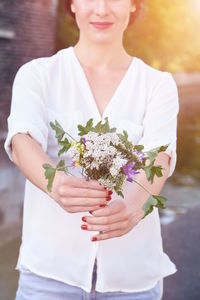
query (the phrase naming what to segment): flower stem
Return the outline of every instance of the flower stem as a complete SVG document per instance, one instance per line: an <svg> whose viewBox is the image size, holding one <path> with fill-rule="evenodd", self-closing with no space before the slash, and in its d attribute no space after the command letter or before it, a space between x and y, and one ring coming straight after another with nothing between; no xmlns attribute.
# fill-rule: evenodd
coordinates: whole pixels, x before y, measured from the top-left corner
<svg viewBox="0 0 200 300"><path fill-rule="evenodd" d="M145 187L135 180L133 178L132 180L140 186L150 195L152 195Z"/></svg>
<svg viewBox="0 0 200 300"><path fill-rule="evenodd" d="M70 138L77 142L79 142L74 138L69 134L70 133L65 132L69 137L70 135Z"/></svg>
<svg viewBox="0 0 200 300"><path fill-rule="evenodd" d="M66 174L71 174L69 175L76 176L74 174L70 173L67 169L63 170L62 168L58 168L55 170L60 171L62 171Z"/></svg>

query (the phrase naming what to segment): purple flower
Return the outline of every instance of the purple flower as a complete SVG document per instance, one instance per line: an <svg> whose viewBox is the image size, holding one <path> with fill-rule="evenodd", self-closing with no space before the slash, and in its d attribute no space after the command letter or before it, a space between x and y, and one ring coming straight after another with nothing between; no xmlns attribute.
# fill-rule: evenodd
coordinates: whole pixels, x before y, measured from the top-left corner
<svg viewBox="0 0 200 300"><path fill-rule="evenodd" d="M140 173L139 171L135 171L133 168L135 164L135 163L130 162L128 165L123 165L123 170L127 177L127 181L131 182L133 181L131 177L131 175L134 175Z"/></svg>
<svg viewBox="0 0 200 300"><path fill-rule="evenodd" d="M82 141L83 143L86 150L86 140L84 136L82 139Z"/></svg>
<svg viewBox="0 0 200 300"><path fill-rule="evenodd" d="M135 152L141 162L143 162L144 158L144 153L142 153L137 150Z"/></svg>
<svg viewBox="0 0 200 300"><path fill-rule="evenodd" d="M142 153L140 157L140 158L143 163L144 158L144 154Z"/></svg>
<svg viewBox="0 0 200 300"><path fill-rule="evenodd" d="M139 157L140 153L138 150L137 150L135 151L136 155L138 155Z"/></svg>

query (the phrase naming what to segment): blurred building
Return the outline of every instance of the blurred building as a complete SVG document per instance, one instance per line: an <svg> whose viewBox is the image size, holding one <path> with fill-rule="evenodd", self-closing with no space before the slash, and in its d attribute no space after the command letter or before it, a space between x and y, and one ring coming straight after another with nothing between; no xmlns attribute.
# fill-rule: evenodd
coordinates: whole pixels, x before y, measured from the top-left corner
<svg viewBox="0 0 200 300"><path fill-rule="evenodd" d="M2 139L4 139L7 131L7 119L10 110L11 90L14 77L19 67L24 63L34 58L52 55L55 50L56 20L57 6L58 0L39 0L35 1L29 0L20 0L16 1L12 0L0 0L0 75L0 133L1 145L2 143Z"/></svg>
<svg viewBox="0 0 200 300"><path fill-rule="evenodd" d="M1 202L0 211L0 245L18 235L21 230L22 211L23 199L23 193L24 179L22 174L9 160L3 148L4 141L7 134L7 118L9 114L13 81L16 73L21 65L35 58L40 57L49 56L55 53L56 24L57 6L58 0L39 0L35 1L29 0L0 0L0 198Z"/></svg>

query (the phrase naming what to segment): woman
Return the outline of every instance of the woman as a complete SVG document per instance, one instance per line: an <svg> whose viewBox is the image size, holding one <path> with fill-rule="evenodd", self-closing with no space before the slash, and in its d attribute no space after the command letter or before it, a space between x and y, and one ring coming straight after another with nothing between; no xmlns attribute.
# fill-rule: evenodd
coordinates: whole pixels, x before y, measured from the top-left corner
<svg viewBox="0 0 200 300"><path fill-rule="evenodd" d="M42 165L47 162L56 165L58 148L54 134L49 125L50 121L58 120L66 131L77 138L77 124L85 124L88 119L92 117L95 123L107 116L112 127L116 127L119 131L125 129L134 143L143 144L146 150L169 143L167 150L158 155L156 162L164 167L163 177L156 179L151 186L142 171L136 179L154 194L159 194L167 178L173 173L176 162L176 132L178 108L178 95L176 85L170 73L156 70L144 63L141 59L128 55L122 45L123 34L128 25L130 16L135 10L135 3L131 0L72 0L70 6L80 31L79 39L76 45L59 51L50 57L37 58L25 64L18 70L13 85L11 113L8 119L8 135L4 146L10 158L23 173L27 179L26 184L24 204L22 244L16 268L20 273L16 300L86 299L127 299L156 300L162 298L162 279L177 271L176 266L163 251L158 210L155 206L152 213L143 219L142 204L148 200L148 194L137 185L126 183L124 190L125 199L117 197L117 194L107 191L94 180L88 182L80 177L78 167L72 171L74 176L66 176L57 172L51 194L47 190ZM66 161L70 158L65 154Z"/></svg>

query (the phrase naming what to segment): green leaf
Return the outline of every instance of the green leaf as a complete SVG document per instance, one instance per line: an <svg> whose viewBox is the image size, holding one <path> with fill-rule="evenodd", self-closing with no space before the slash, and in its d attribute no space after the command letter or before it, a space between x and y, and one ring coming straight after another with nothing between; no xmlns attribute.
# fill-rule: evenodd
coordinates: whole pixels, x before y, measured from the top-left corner
<svg viewBox="0 0 200 300"><path fill-rule="evenodd" d="M57 142L61 141L65 133L64 129L63 129L59 123L55 120L55 124L52 122L50 122L50 125L52 129L56 132L56 139L59 141Z"/></svg>
<svg viewBox="0 0 200 300"><path fill-rule="evenodd" d="M152 181L151 170L151 165L149 166L145 166L144 169L146 176L148 181Z"/></svg>
<svg viewBox="0 0 200 300"><path fill-rule="evenodd" d="M124 199L124 194L120 191L116 191L116 193Z"/></svg>
<svg viewBox="0 0 200 300"><path fill-rule="evenodd" d="M155 173L157 177L162 177L163 176L162 171L163 167L162 169L162 166L154 166L155 170Z"/></svg>
<svg viewBox="0 0 200 300"><path fill-rule="evenodd" d="M100 132L101 130L101 121L99 121L94 128L95 130L95 132Z"/></svg>
<svg viewBox="0 0 200 300"><path fill-rule="evenodd" d="M155 163L154 162L158 154L158 152L156 151L149 151L147 152L148 158L149 158L151 163Z"/></svg>
<svg viewBox="0 0 200 300"><path fill-rule="evenodd" d="M64 160L60 160L56 167L56 169L59 169L59 171L64 170L65 166L65 161Z"/></svg>
<svg viewBox="0 0 200 300"><path fill-rule="evenodd" d="M111 132L110 125L109 127L108 117L106 117L104 118L105 122L103 124L103 121L97 122L99 123L95 126L94 130L95 128L95 132L101 133L99 134ZM116 130L116 128L111 129L114 130Z"/></svg>
<svg viewBox="0 0 200 300"><path fill-rule="evenodd" d="M134 149L140 152L142 152L142 151L144 148L144 146L142 145L136 145L135 144Z"/></svg>
<svg viewBox="0 0 200 300"><path fill-rule="evenodd" d="M59 156L65 152L67 152L71 146L71 144L67 138L65 138L64 141L59 141L59 145L64 146L59 150L58 155Z"/></svg>
<svg viewBox="0 0 200 300"><path fill-rule="evenodd" d="M156 205L157 203L157 199L154 198L153 195L150 195L150 196L146 202L144 203L142 208L146 211L150 210L149 209L152 205Z"/></svg>
<svg viewBox="0 0 200 300"><path fill-rule="evenodd" d="M156 148L156 150L158 153L161 152L165 151L168 147L170 144L166 144L168 145L159 146L161 147Z"/></svg>
<svg viewBox="0 0 200 300"><path fill-rule="evenodd" d="M163 167L162 169L162 166L158 165L160 166L156 166L152 164L149 165L144 167L144 170L146 174L147 180L151 182L151 184L153 183L155 175L158 177L162 177L163 176L162 171Z"/></svg>
<svg viewBox="0 0 200 300"><path fill-rule="evenodd" d="M88 120L86 124L86 126L83 126L79 124L78 127L79 132L78 135L81 136L85 135L86 134L90 131L93 131L93 120L92 118Z"/></svg>
<svg viewBox="0 0 200 300"><path fill-rule="evenodd" d="M42 165L45 170L45 177L48 181L47 189L50 193L51 192L54 179L56 172L56 168L54 168L49 164L44 164Z"/></svg>
<svg viewBox="0 0 200 300"><path fill-rule="evenodd" d="M110 129L110 131L111 133L116 132L117 128L114 127Z"/></svg>
<svg viewBox="0 0 200 300"><path fill-rule="evenodd" d="M132 149L133 146L132 141L131 143L128 139L128 133L124 130L123 129L123 134L119 133L117 133L117 134L121 141L126 147L128 149Z"/></svg>
<svg viewBox="0 0 200 300"><path fill-rule="evenodd" d="M145 203L143 204L142 209L143 209L145 213L143 218L141 219L143 219L154 210L153 209L154 206L158 208L164 209L166 208L164 204L168 199L166 197L162 196L155 195L151 195Z"/></svg>
<svg viewBox="0 0 200 300"><path fill-rule="evenodd" d="M128 133L124 130L123 129L123 133L126 140L128 139Z"/></svg>
<svg viewBox="0 0 200 300"><path fill-rule="evenodd" d="M147 154L149 158L151 163L155 163L154 162L159 152L163 152L164 151L168 148L169 144L165 145L164 145L153 149L149 151L147 151Z"/></svg>
<svg viewBox="0 0 200 300"><path fill-rule="evenodd" d="M88 128L91 128L93 125L93 119L92 118L88 120L86 124L87 129Z"/></svg>
<svg viewBox="0 0 200 300"><path fill-rule="evenodd" d="M111 130L110 129L108 121L108 117L105 118L105 122L106 123L102 124L101 131L101 133L107 133Z"/></svg>
<svg viewBox="0 0 200 300"><path fill-rule="evenodd" d="M105 117L104 120L105 120L104 124L102 120L100 121L93 127L93 119L91 119L87 122L86 126L78 125L79 133L80 136L86 135L87 133L91 131L94 132L101 134L104 133L112 132L116 132L116 128L110 128L109 126L108 117Z"/></svg>
<svg viewBox="0 0 200 300"><path fill-rule="evenodd" d="M114 189L117 194L123 198L124 198L124 194L122 192L119 188L118 186L114 186Z"/></svg>
<svg viewBox="0 0 200 300"><path fill-rule="evenodd" d="M164 205L164 202L168 201L168 199L166 197L158 195L153 195L154 198L157 199L159 205L164 206L162 208L166 208Z"/></svg>

